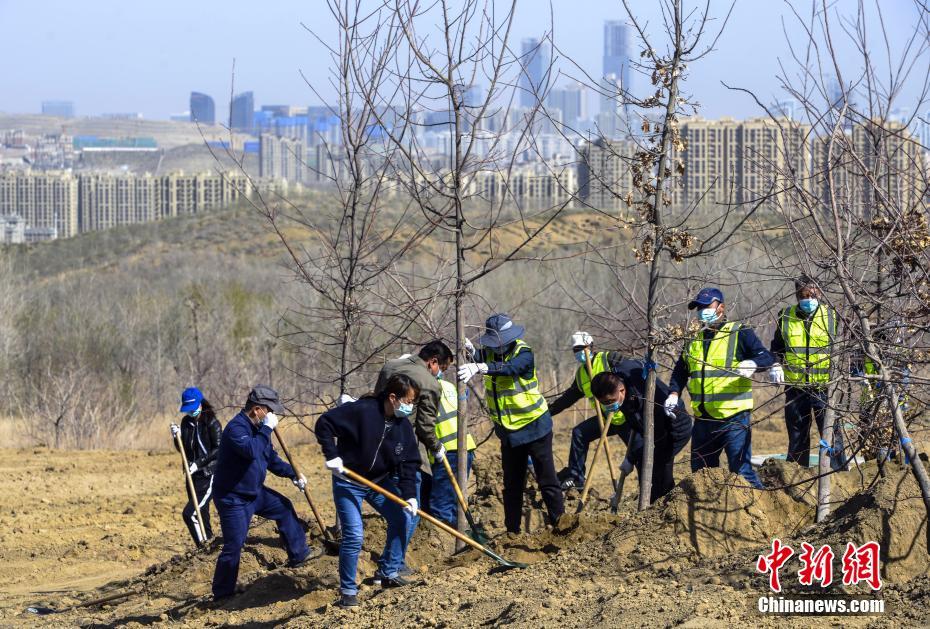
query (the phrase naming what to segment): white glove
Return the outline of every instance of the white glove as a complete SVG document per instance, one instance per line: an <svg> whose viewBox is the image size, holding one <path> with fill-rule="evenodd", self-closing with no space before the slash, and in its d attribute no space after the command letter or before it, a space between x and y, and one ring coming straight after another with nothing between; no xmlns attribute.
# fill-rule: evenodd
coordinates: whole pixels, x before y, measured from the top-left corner
<svg viewBox="0 0 930 629"><path fill-rule="evenodd" d="M354 402L358 400L352 396L344 393L340 395L336 404L337 407L347 403Z"/></svg>
<svg viewBox="0 0 930 629"><path fill-rule="evenodd" d="M744 360L739 362L737 366L737 372L740 377L747 378L751 378L757 369L757 365L755 361L751 360Z"/></svg>
<svg viewBox="0 0 930 629"><path fill-rule="evenodd" d="M189 474L193 474L199 469L196 463L190 463L189 470Z"/></svg>
<svg viewBox="0 0 930 629"><path fill-rule="evenodd" d="M274 430L279 422L279 419L274 413L270 412L265 415L263 419L263 425L268 427L272 430Z"/></svg>
<svg viewBox="0 0 930 629"><path fill-rule="evenodd" d="M458 369L458 376L461 381L466 382L479 373L486 374L488 371L488 367L486 363L466 363Z"/></svg>
<svg viewBox="0 0 930 629"><path fill-rule="evenodd" d="M440 462L445 459L446 455L446 451L443 445L441 443L438 450L433 453L435 460Z"/></svg>
<svg viewBox="0 0 930 629"><path fill-rule="evenodd" d="M620 471L625 474L629 474L633 470L634 466L631 460L626 457L621 464Z"/></svg>
<svg viewBox="0 0 930 629"><path fill-rule="evenodd" d="M668 395L663 405L666 414L670 417L674 417L674 412L676 408L679 401L679 394L673 392Z"/></svg>
<svg viewBox="0 0 930 629"><path fill-rule="evenodd" d="M176 424L172 423L170 426L170 430L171 432L172 438L176 438L180 433L180 426Z"/></svg>
<svg viewBox="0 0 930 629"><path fill-rule="evenodd" d="M412 516L416 516L418 508L418 502L416 498L412 498L407 500L407 505L403 509L406 513Z"/></svg>
<svg viewBox="0 0 930 629"><path fill-rule="evenodd" d="M468 338L464 338L464 347L466 352L468 356L474 359L476 352L476 350L472 342Z"/></svg>
<svg viewBox="0 0 930 629"><path fill-rule="evenodd" d="M340 456L330 460L325 461L325 467L331 472L341 474L345 473L344 472L343 462Z"/></svg>
<svg viewBox="0 0 930 629"><path fill-rule="evenodd" d="M784 377L784 373L783 369L781 365L777 363L771 366L768 372L770 382L774 384L781 384L785 381Z"/></svg>
<svg viewBox="0 0 930 629"><path fill-rule="evenodd" d="M306 488L307 480L304 475L301 474L299 477L292 479L292 481L302 492Z"/></svg>

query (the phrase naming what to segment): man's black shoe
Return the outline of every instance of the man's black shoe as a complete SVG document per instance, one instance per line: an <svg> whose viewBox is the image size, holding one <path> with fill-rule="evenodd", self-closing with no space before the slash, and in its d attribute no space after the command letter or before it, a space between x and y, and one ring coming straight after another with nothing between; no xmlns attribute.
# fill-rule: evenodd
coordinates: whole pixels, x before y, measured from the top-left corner
<svg viewBox="0 0 930 629"><path fill-rule="evenodd" d="M399 572L396 576L390 577L382 576L380 580L382 588L387 588L402 587L414 584L416 582L403 576L401 576Z"/></svg>
<svg viewBox="0 0 930 629"><path fill-rule="evenodd" d="M336 603L336 606L343 608L347 608L354 607L358 606L358 600L357 595L342 594L340 598Z"/></svg>
<svg viewBox="0 0 930 629"><path fill-rule="evenodd" d="M320 557L323 553L322 548L310 546L306 555L302 558L298 560L289 560L286 564L288 568L296 568L301 566L313 559Z"/></svg>

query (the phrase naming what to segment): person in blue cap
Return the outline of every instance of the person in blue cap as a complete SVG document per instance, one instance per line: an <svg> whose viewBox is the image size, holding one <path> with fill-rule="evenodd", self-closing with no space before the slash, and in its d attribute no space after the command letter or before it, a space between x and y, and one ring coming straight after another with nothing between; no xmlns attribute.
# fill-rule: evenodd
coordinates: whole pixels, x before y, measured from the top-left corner
<svg viewBox="0 0 930 629"><path fill-rule="evenodd" d="M189 501L182 512L182 516L195 543L200 547L213 536L209 512L209 505L212 494L213 481L222 430L222 426L216 417L212 406L204 397L201 391L193 386L182 391L179 412L183 414L180 425L172 423L170 427L173 441L177 450L179 436L188 464L197 498L188 494ZM196 524L195 499L200 512L206 539L200 539L200 532Z"/></svg>
<svg viewBox="0 0 930 629"><path fill-rule="evenodd" d="M552 450L552 420L545 399L540 392L532 349L522 339L524 327L514 323L506 312L490 316L486 322L486 332L478 339L483 348L473 356L476 362L463 364L458 371L459 380L467 381L479 373L484 375L486 400L495 431L500 440L503 474L503 496L506 530L511 533L520 533L523 500L528 470L528 460L531 460L538 485L547 508L550 523L556 526L564 510L564 499L556 473Z"/></svg>
<svg viewBox="0 0 930 629"><path fill-rule="evenodd" d="M244 408L226 425L221 438L214 483L214 502L219 516L224 544L217 560L212 586L214 600L221 600L235 594L241 552L253 514L275 522L286 547L289 567L298 567L313 555L318 556L320 552L308 547L304 528L297 516L292 503L281 494L264 486L266 471L291 480L302 491L306 485L306 478L297 476L292 466L281 459L272 446L272 434L278 422L278 414L283 414L285 410L275 390L267 386L257 384L249 394Z"/></svg>
<svg viewBox="0 0 930 629"><path fill-rule="evenodd" d="M687 385L695 418L692 434L692 472L706 467L719 467L720 452L726 452L730 471L741 474L754 488L764 488L751 464L751 412L753 408L752 377L756 371L774 366L775 360L748 325L726 319L723 293L717 288L708 287L701 290L688 306L689 310L698 309L702 330L696 337L686 343L673 371L665 408L672 412L678 404L679 396Z"/></svg>

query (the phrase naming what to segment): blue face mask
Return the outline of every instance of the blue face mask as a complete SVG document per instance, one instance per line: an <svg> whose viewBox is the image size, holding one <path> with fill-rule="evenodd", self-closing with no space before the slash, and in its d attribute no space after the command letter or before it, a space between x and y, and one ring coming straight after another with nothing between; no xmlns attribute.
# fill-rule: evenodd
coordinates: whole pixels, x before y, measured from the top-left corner
<svg viewBox="0 0 930 629"><path fill-rule="evenodd" d="M202 409L199 405L195 410L189 413L189 414L192 418L196 418L200 416Z"/></svg>
<svg viewBox="0 0 930 629"><path fill-rule="evenodd" d="M715 322L719 319L719 316L716 308L710 307L701 310L699 314L700 319L702 323L707 324L711 324Z"/></svg>
<svg viewBox="0 0 930 629"><path fill-rule="evenodd" d="M602 404L602 408L604 412L610 413L614 413L620 410L621 405L619 401L614 402L606 405Z"/></svg>
<svg viewBox="0 0 930 629"><path fill-rule="evenodd" d="M437 372L436 376L437 380L441 379L443 374L443 370L441 369Z"/></svg>
<svg viewBox="0 0 930 629"><path fill-rule="evenodd" d="M586 363L585 350L581 350L573 353L575 357L577 362L584 364Z"/></svg>
<svg viewBox="0 0 930 629"><path fill-rule="evenodd" d="M819 300L812 298L808 298L799 300L798 304L801 311L807 314L814 312L819 306Z"/></svg>
<svg viewBox="0 0 930 629"><path fill-rule="evenodd" d="M414 404L410 403L400 402L399 406L394 412L395 417L400 418L406 418L410 416L413 412L414 408Z"/></svg>

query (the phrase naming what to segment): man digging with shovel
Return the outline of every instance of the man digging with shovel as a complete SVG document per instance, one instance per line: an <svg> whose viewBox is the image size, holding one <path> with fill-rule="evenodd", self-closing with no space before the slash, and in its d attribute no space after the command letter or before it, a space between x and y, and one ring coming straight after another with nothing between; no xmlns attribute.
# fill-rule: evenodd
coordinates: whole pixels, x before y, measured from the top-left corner
<svg viewBox="0 0 930 629"><path fill-rule="evenodd" d="M280 458L272 446L272 434L278 422L277 414L285 411L275 390L258 384L249 394L244 408L226 425L221 438L214 483L214 502L219 515L224 543L217 561L212 587L214 600L221 600L235 594L241 551L245 543L252 515L257 515L275 522L287 548L288 567L295 567L318 555L322 552L308 547L305 532L291 502L281 494L263 485L267 470L278 476L291 479L302 491L306 484L306 478L296 475L292 466Z"/></svg>

